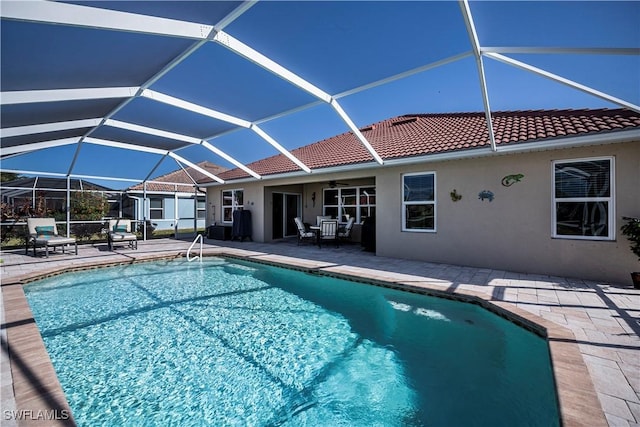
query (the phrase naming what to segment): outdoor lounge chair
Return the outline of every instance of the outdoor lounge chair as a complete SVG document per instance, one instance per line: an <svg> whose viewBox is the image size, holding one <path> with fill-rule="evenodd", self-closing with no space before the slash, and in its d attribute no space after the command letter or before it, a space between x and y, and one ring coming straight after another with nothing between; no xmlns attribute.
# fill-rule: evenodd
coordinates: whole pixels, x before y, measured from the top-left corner
<svg viewBox="0 0 640 427"><path fill-rule="evenodd" d="M315 240L316 236L316 234L312 231L308 230L302 221L302 219L298 217L297 216L294 220L297 227L298 233L298 245L299 245L301 241L307 239L311 240Z"/></svg>
<svg viewBox="0 0 640 427"><path fill-rule="evenodd" d="M355 222L355 218L354 217L350 217L344 227L340 227L338 231L338 238L342 241L349 241L351 238L351 233L353 226Z"/></svg>
<svg viewBox="0 0 640 427"><path fill-rule="evenodd" d="M336 242L336 247L340 246L339 245L338 234L338 220L323 220L320 224L319 234L318 239L318 245L320 248L323 242L332 241Z"/></svg>
<svg viewBox="0 0 640 427"><path fill-rule="evenodd" d="M63 254L66 245L75 245L75 255L78 255L77 243L75 238L60 236L57 229L56 223L54 218L27 218L28 235L26 241L25 255L28 254L29 247L33 244L33 256L36 256L36 247L45 247L45 257L48 257L50 247L55 248L62 245Z"/></svg>
<svg viewBox="0 0 640 427"><path fill-rule="evenodd" d="M137 250L137 235L131 232L131 220L127 219L113 219L109 221L109 226L107 239L108 241L108 249L112 251L115 243L126 243L129 248Z"/></svg>

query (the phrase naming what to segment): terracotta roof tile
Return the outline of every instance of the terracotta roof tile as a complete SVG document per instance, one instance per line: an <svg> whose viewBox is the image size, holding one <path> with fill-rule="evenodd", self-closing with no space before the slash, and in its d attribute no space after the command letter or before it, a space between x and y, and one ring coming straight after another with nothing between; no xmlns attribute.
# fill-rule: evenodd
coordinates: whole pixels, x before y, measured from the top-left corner
<svg viewBox="0 0 640 427"><path fill-rule="evenodd" d="M362 127L361 131L379 155L386 160L473 149L490 145L484 112L470 113L414 114L404 115ZM542 140L587 134L600 134L620 130L640 127L640 114L624 109L542 110L493 112L492 117L496 145L506 145L535 142ZM372 161L372 157L352 133L348 132L291 151L291 153L312 169L361 163ZM276 155L246 165L261 175L276 174L297 171L298 167L283 155ZM250 176L240 169L232 169L219 175L222 179L231 180Z"/></svg>

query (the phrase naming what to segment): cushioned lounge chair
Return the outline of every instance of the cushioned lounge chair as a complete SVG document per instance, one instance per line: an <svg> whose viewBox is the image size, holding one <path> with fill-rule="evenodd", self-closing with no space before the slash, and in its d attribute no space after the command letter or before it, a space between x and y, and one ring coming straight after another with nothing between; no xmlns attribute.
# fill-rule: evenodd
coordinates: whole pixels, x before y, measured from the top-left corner
<svg viewBox="0 0 640 427"><path fill-rule="evenodd" d="M126 243L129 248L133 249L137 249L137 235L131 232L131 220L127 219L113 219L109 221L108 238L108 248L111 252L115 244L122 243Z"/></svg>
<svg viewBox="0 0 640 427"><path fill-rule="evenodd" d="M296 224L298 231L298 246L302 240L315 240L316 236L317 235L313 232L307 229L303 222L302 222L301 218L297 217L294 220Z"/></svg>
<svg viewBox="0 0 640 427"><path fill-rule="evenodd" d="M27 218L28 235L26 238L26 243L25 254L28 254L29 247L33 245L33 256L36 256L36 247L45 247L45 257L48 257L50 247L54 249L60 245L64 254L66 245L75 245L75 254L78 255L77 242L75 238L60 236L57 229L56 223L54 218Z"/></svg>

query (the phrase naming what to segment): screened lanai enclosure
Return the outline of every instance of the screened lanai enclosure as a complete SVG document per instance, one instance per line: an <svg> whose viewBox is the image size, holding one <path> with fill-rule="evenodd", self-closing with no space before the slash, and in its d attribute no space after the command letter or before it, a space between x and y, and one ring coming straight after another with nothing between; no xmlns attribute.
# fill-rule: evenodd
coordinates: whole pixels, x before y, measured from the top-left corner
<svg viewBox="0 0 640 427"><path fill-rule="evenodd" d="M81 194L98 195L108 206L92 222L115 216L132 216L132 208L122 201L121 193L132 186L148 184L171 171L190 169L188 182L194 194L194 219L210 217L197 189L225 183L216 173L198 165L205 160L226 169L239 168L254 180L270 179L245 165L281 153L294 165L291 176L306 176L318 171L290 153L293 149L346 132L352 132L369 154L369 164L384 167L384 162L361 131L373 122L408 113L483 112L491 148L497 152L491 112L539 109L626 108L640 113L640 2L566 2L380 1L260 2L206 1L1 1L1 171L25 182L24 187L2 185L3 210L20 217L15 201L19 191L32 210L24 215L38 215L39 194L53 203L51 179L63 184L55 216L70 234ZM159 210L145 190L138 197L140 215L136 219L142 228Z"/></svg>

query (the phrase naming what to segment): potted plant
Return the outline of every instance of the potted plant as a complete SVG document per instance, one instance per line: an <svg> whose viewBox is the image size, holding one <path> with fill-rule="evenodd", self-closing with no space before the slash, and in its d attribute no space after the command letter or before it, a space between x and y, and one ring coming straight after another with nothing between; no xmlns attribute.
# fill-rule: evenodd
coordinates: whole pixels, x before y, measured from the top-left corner
<svg viewBox="0 0 640 427"><path fill-rule="evenodd" d="M621 233L625 236L630 240L631 244L631 249L634 254L640 259L640 218L622 217L626 222L621 228ZM635 288L640 290L640 271L631 273L632 280Z"/></svg>

